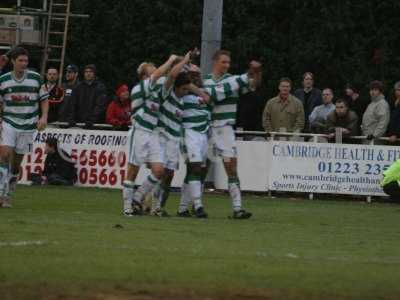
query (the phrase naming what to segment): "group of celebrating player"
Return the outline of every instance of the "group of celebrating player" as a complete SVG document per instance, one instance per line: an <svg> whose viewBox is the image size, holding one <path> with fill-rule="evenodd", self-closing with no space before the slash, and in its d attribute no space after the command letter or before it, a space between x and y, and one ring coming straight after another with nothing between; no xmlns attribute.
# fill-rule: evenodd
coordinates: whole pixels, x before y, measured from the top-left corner
<svg viewBox="0 0 400 300"><path fill-rule="evenodd" d="M207 155L210 141L216 153L223 158L224 167L228 176L228 186L233 208L233 218L244 219L251 217L251 213L242 208L240 185L237 173L237 163L234 128L238 100L240 95L256 88L261 80L261 64L256 61L250 62L248 73L241 75L232 75L228 73L230 66L230 53L221 49L213 55L213 69L211 74L202 76L199 68L190 61L198 54L197 49L187 53L183 58L173 55L162 65L157 68L152 63L144 62L138 68L139 83L132 90L132 126L128 133L128 164L127 177L123 184L123 214L127 216L142 214L144 198L149 194L153 194L152 214L159 216L167 215L164 208L169 194L169 188L179 161L180 151L185 155L187 166L187 172L182 188L182 194L177 216L189 218L192 214L189 208L193 205L195 217L207 218L202 201L202 196L207 169ZM46 127L49 107L48 100L48 93L41 88L42 82L40 75L28 69L28 52L23 48L17 47L11 52L12 71L0 76L0 100L2 112L0 147L0 207L11 207L11 194L15 189L20 166L24 155L32 150L33 136L35 130L42 130ZM135 181L140 168L145 163L152 172L136 190Z"/></svg>
<svg viewBox="0 0 400 300"><path fill-rule="evenodd" d="M252 214L242 208L240 185L237 172L237 153L235 145L235 135L233 127L236 120L237 103L240 95L256 88L261 80L261 64L256 61L250 62L248 73L241 75L232 75L228 73L231 60L229 51L219 50L214 54L212 73L203 77L199 68L190 61L196 50L187 53L183 58L173 55L161 66L157 68L151 63L144 62L138 68L139 83L132 90L132 127L129 131L128 170L123 186L123 214L127 216L139 215L143 214L143 203L147 194L153 193L151 213L158 216L166 216L165 206L169 193L169 188L175 172L178 168L180 150L186 159L187 171L182 188L181 198L177 217L191 217L190 207L193 206L194 217L207 218L207 214L204 209L202 199L205 178L207 173L207 155L210 141L216 153L222 157L228 180L229 193L232 201L233 213L232 217L236 219L249 219ZM142 164L146 164L152 172L136 190L135 180Z"/></svg>

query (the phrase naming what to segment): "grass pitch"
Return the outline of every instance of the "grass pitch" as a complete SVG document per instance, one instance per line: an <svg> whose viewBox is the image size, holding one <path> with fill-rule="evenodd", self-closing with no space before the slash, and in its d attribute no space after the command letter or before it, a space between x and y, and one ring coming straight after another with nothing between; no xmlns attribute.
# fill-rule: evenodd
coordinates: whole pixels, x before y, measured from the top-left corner
<svg viewBox="0 0 400 300"><path fill-rule="evenodd" d="M245 205L255 216L248 220L231 220L226 217L231 214L230 201L227 196L207 195L205 201L210 218L206 220L194 219L144 217L126 218L121 215L120 191L78 188L28 187L18 186L13 209L0 209L0 299L400 299L400 206L389 204L367 204L358 202L272 199L245 195ZM168 204L168 211L174 214L178 205L178 195L173 194Z"/></svg>

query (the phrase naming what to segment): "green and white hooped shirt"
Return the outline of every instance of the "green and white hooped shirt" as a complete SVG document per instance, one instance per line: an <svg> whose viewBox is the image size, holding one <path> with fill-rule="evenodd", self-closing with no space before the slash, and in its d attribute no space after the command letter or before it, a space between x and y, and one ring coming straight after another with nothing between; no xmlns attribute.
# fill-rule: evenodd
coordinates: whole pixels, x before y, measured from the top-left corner
<svg viewBox="0 0 400 300"><path fill-rule="evenodd" d="M135 119L135 115L140 114L139 115L143 113L143 106L145 101L149 96L149 89L150 79L144 79L146 80L142 80L136 85L132 88L130 96L131 100L131 119Z"/></svg>
<svg viewBox="0 0 400 300"><path fill-rule="evenodd" d="M190 129L196 131L200 133L205 133L208 131L211 119L211 112L212 108L211 105L201 103L201 98L195 95L190 94L183 97L183 112L182 123L184 129Z"/></svg>
<svg viewBox="0 0 400 300"><path fill-rule="evenodd" d="M212 126L217 127L228 125L234 125L236 122L237 105L239 100L239 96L249 92L249 78L247 74L237 75L225 74L218 79L214 79L211 73L203 78L204 87L208 94L210 94L214 105L212 112L211 122Z"/></svg>
<svg viewBox="0 0 400 300"><path fill-rule="evenodd" d="M34 71L26 70L23 77L20 79L16 79L13 72L10 72L0 76L0 100L2 103L3 109L2 117L4 122L8 124L17 130L22 131L35 131L38 120L40 107L39 106L40 102L46 100L49 96L47 92L43 89L41 76Z"/></svg>
<svg viewBox="0 0 400 300"><path fill-rule="evenodd" d="M142 103L138 100L136 103L136 105L140 104L141 106L134 116L135 122L135 128L139 128L143 130L151 132L157 127L159 120L159 111L161 100L161 94L162 87L165 81L165 77L161 77L155 83L151 83L151 79L146 83L139 84L143 90L142 95L143 93Z"/></svg>
<svg viewBox="0 0 400 300"><path fill-rule="evenodd" d="M184 106L183 103L183 98L178 97L175 93L172 86L168 91L163 86L161 94L162 98L162 102L160 106L160 111L158 127L159 127L161 132L170 139L179 141L182 136L182 119Z"/></svg>

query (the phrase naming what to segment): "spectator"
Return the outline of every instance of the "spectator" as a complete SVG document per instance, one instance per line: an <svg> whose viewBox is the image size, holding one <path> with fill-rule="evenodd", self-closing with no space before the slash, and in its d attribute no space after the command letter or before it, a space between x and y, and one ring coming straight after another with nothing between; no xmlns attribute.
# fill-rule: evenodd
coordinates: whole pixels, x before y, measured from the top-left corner
<svg viewBox="0 0 400 300"><path fill-rule="evenodd" d="M237 122L237 128L242 128L246 131L263 131L262 122L262 116L263 112L266 102L266 94L265 90L261 87L256 90L242 95L240 95L240 99L238 103Z"/></svg>
<svg viewBox="0 0 400 300"><path fill-rule="evenodd" d="M34 173L30 176L33 183L36 184L63 185L73 185L77 178L77 173L74 162L72 162L71 158L65 151L58 147L58 139L51 137L46 140L45 151L47 155L45 161L44 168L42 176Z"/></svg>
<svg viewBox="0 0 400 300"><path fill-rule="evenodd" d="M327 130L326 121L329 113L335 110L335 106L332 102L334 97L332 89L329 88L325 88L322 93L323 100L323 104L316 107L314 109L310 115L309 120L310 125L310 129L312 133L325 133Z"/></svg>
<svg viewBox="0 0 400 300"><path fill-rule="evenodd" d="M8 72L7 67L7 63L8 65L9 60L8 56L5 54L1 55L0 56L0 75L2 75Z"/></svg>
<svg viewBox="0 0 400 300"><path fill-rule="evenodd" d="M284 128L284 131L288 132L301 131L304 127L304 111L303 106L300 100L290 94L292 81L288 78L282 78L279 83L279 92L278 96L273 98L268 101L265 107L262 120L264 128L266 132L279 131Z"/></svg>
<svg viewBox="0 0 400 300"><path fill-rule="evenodd" d="M96 69L95 65L91 64L84 67L84 80L77 85L73 90L70 99L71 109L68 120L71 126L77 123L85 123L85 128L91 128L94 123L104 123L105 119L105 116L107 100L105 86L96 77Z"/></svg>
<svg viewBox="0 0 400 300"><path fill-rule="evenodd" d="M329 113L327 117L327 122L326 122L328 137L329 139L333 139L335 137L336 129L339 128L341 129L343 140L346 141L350 136L354 136L358 134L358 118L355 112L349 109L348 102L342 99L337 99L335 106L335 110Z"/></svg>
<svg viewBox="0 0 400 300"><path fill-rule="evenodd" d="M369 90L371 98L371 101L366 110L363 116L362 123L362 134L367 137L366 143L370 140L381 137L385 134L390 120L390 111L388 103L385 99L383 94L384 90L383 84L379 81L372 81L369 86Z"/></svg>
<svg viewBox="0 0 400 300"><path fill-rule="evenodd" d="M368 103L361 98L360 95L359 89L354 86L350 84L347 84L345 90L345 99L348 103L348 105L349 109L353 111L357 114L358 118L358 125L359 129L361 127L362 117L368 105Z"/></svg>
<svg viewBox="0 0 400 300"><path fill-rule="evenodd" d="M308 131L309 127L308 120L309 122L309 117L311 113L315 107L322 104L322 94L320 90L314 87L314 76L312 72L307 72L303 74L303 88L298 89L294 92L294 96L300 99L303 104L305 116L305 130Z"/></svg>
<svg viewBox="0 0 400 300"><path fill-rule="evenodd" d="M391 116L389 126L388 134L390 143L395 143L400 135L400 81L398 81L394 86L394 98L392 103Z"/></svg>
<svg viewBox="0 0 400 300"><path fill-rule="evenodd" d="M126 130L130 124L130 99L129 90L128 86L124 84L118 87L116 91L116 96L115 100L110 103L107 110L106 117L106 123L113 125L117 129L121 129Z"/></svg>
<svg viewBox="0 0 400 300"><path fill-rule="evenodd" d="M47 69L46 76L46 83L42 85L43 90L49 94L49 106L48 119L48 123L56 122L58 119L59 110L62 104L63 100L63 88L59 87L57 83L59 79L59 71L55 68L52 67Z"/></svg>
<svg viewBox="0 0 400 300"><path fill-rule="evenodd" d="M72 90L79 84L78 77L78 67L75 65L71 64L66 67L66 72L65 77L66 81L63 83L64 97L62 104L59 110L59 112L58 121L63 122L68 122L68 117L71 112L71 98Z"/></svg>

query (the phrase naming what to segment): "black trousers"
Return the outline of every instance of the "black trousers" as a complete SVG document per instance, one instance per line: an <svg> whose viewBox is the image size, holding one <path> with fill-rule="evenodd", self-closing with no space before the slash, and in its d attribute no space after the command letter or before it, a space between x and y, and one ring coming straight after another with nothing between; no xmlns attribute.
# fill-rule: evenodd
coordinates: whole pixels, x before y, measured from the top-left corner
<svg viewBox="0 0 400 300"><path fill-rule="evenodd" d="M384 192L390 196L391 200L400 204L400 187L398 182L396 181L386 184L383 188Z"/></svg>
<svg viewBox="0 0 400 300"><path fill-rule="evenodd" d="M55 173L52 173L54 174L50 174L47 178L49 186L50 185L59 185L68 186L73 185L73 181L71 180L66 179L60 175ZM40 174L32 173L31 173L29 177L32 182L33 185L42 185L42 177Z"/></svg>

